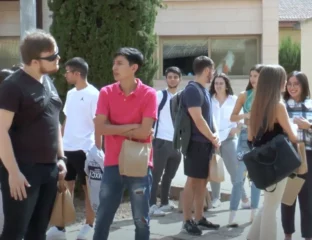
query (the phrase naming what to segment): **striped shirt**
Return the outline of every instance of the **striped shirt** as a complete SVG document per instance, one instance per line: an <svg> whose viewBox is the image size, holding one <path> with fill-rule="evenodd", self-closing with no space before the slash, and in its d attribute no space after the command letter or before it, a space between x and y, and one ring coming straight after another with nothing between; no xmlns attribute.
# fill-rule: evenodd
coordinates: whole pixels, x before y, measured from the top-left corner
<svg viewBox="0 0 312 240"><path fill-rule="evenodd" d="M306 119L311 123L312 123L312 99L307 99L303 102L299 102L299 103L295 102L293 99L289 99L286 103L287 110L290 118L301 117L302 117ZM312 129L306 130L300 129L298 128L297 136L298 140L305 143L306 149L307 150L312 150Z"/></svg>

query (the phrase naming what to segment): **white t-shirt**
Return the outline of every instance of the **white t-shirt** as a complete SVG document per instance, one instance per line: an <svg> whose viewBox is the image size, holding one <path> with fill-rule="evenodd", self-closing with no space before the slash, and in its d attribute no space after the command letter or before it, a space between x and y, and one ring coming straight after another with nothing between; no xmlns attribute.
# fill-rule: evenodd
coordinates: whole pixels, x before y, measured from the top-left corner
<svg viewBox="0 0 312 240"><path fill-rule="evenodd" d="M74 88L68 91L66 100L63 112L66 116L66 120L63 139L64 151L75 151L82 150L86 153L95 143L94 128L94 124L93 120L95 117L99 92L94 86L89 84L86 88L79 90Z"/></svg>
<svg viewBox="0 0 312 240"><path fill-rule="evenodd" d="M160 112L160 116L158 116L158 121L159 121L158 125L157 136L154 137L156 138L161 139L169 141L173 141L174 129L171 116L170 109L170 99L172 98L173 94L171 94L168 90L167 93L167 100L164 106ZM159 106L163 98L163 94L162 91L157 91L157 104L159 108Z"/></svg>
<svg viewBox="0 0 312 240"><path fill-rule="evenodd" d="M216 124L218 129L218 133L220 141L222 141L226 140L232 128L236 128L237 124L238 123L232 122L230 120L231 115L236 103L237 97L238 96L233 95L229 95L222 105L221 107L219 103L215 96L212 97L212 101L213 115L216 121Z"/></svg>

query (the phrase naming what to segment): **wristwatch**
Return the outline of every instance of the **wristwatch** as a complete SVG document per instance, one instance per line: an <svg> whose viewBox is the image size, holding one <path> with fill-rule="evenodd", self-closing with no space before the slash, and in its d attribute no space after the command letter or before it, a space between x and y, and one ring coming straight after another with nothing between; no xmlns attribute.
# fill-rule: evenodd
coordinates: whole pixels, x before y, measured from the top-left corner
<svg viewBox="0 0 312 240"><path fill-rule="evenodd" d="M63 160L66 164L67 162L67 157L65 156L61 156L57 158L57 161Z"/></svg>

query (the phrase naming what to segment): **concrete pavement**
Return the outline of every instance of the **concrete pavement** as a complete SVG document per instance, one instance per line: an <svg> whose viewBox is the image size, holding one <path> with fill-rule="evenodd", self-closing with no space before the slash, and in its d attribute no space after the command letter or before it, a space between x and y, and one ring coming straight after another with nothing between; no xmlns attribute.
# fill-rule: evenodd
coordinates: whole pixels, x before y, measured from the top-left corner
<svg viewBox="0 0 312 240"><path fill-rule="evenodd" d="M250 228L250 224L248 223L250 215L250 210L241 210L238 212L237 219L240 224L240 228L226 228L229 212L229 202L223 202L219 208L209 210L206 215L210 221L221 224L221 228L217 231L205 231L202 237L194 237L181 233L182 221L182 214L177 212L171 213L164 217L154 218L151 221L151 240L182 240L193 239L200 240L204 239L219 240L246 240L246 237ZM114 222L110 231L109 240L134 240L134 228L133 221L130 219L123 220ZM67 240L75 240L75 236L77 236L80 226L76 225L69 228L67 232ZM300 216L298 207L297 206L296 215L296 226L297 232L294 234L293 239L297 240L301 239L300 228ZM277 215L278 231L279 234L277 240L283 240L283 231L281 225L281 215L280 208ZM262 196L260 203L262 204L263 200ZM92 240L92 236L88 238Z"/></svg>

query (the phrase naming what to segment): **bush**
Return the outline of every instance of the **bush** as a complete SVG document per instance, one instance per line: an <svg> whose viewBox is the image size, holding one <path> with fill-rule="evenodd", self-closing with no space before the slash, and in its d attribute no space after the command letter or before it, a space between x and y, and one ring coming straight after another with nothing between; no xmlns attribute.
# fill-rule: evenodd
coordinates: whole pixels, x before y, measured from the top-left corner
<svg viewBox="0 0 312 240"><path fill-rule="evenodd" d="M287 73L289 73L295 70L296 70L300 71L301 65L301 48L300 44L292 41L290 37L286 37L288 38L283 39L280 45L279 52L279 64L283 66L285 69Z"/></svg>
<svg viewBox="0 0 312 240"><path fill-rule="evenodd" d="M138 48L145 55L145 63L138 75L145 84L152 85L154 75L157 69L157 65L153 59L153 55L156 47L156 39L154 33L154 27L158 8L161 7L161 0L65 0L48 0L49 9L53 12L53 20L50 31L55 38L58 44L61 57L61 63L73 57L78 56L85 58L90 66L89 80L98 88L114 82L111 71L112 67L112 56L119 48L127 46ZM60 95L64 97L68 88L66 83L59 72L56 76L56 82Z"/></svg>

